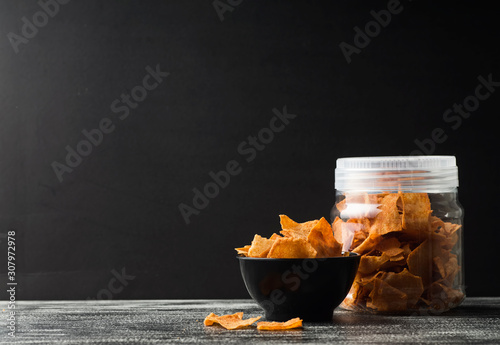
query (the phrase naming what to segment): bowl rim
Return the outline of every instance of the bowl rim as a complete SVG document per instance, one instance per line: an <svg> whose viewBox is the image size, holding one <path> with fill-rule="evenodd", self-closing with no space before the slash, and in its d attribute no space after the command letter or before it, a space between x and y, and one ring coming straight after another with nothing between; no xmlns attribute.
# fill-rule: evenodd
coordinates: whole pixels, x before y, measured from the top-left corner
<svg viewBox="0 0 500 345"><path fill-rule="evenodd" d="M281 262L279 261L285 262L289 261L288 262L308 260L314 260L321 261L334 260L347 259L354 260L360 258L362 255L358 253L350 252L350 255L348 256L324 257L326 258L263 258L253 257L241 256L237 255L236 258L240 260L257 261L264 261Z"/></svg>

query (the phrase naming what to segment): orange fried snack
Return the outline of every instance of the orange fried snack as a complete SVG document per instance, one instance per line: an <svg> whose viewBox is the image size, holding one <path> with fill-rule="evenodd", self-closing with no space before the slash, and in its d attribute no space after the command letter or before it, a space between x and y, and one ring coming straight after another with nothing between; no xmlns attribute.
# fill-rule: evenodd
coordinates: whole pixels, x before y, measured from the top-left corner
<svg viewBox="0 0 500 345"><path fill-rule="evenodd" d="M234 249L236 250L238 254L246 256L248 256L248 252L251 246L252 245L245 245L244 247L236 248Z"/></svg>
<svg viewBox="0 0 500 345"><path fill-rule="evenodd" d="M302 326L302 322L303 320L297 317L289 320L285 322L267 322L263 321L257 323L257 329L260 330L268 330L272 331L277 330L286 330L290 329L301 328Z"/></svg>
<svg viewBox="0 0 500 345"><path fill-rule="evenodd" d="M307 237L310 232L315 226L319 221L317 220L308 221L303 223L298 223L292 220L286 215L280 215L280 221L282 228L281 234L285 237L296 237L294 238L303 237Z"/></svg>
<svg viewBox="0 0 500 345"><path fill-rule="evenodd" d="M261 318L262 317L257 317L243 320L243 312L239 312L234 314L229 315L225 315L219 316L213 313L211 313L205 318L204 323L205 326L211 326L215 324L218 324L225 328L229 330L239 329L248 327Z"/></svg>
<svg viewBox="0 0 500 345"><path fill-rule="evenodd" d="M297 223L285 215L280 215L281 231L281 235L275 233L268 239L259 235L255 235L251 245L249 245L235 249L239 255L260 258L321 258L341 256L342 252L342 245L335 237L331 226L325 218L309 221L302 223Z"/></svg>
<svg viewBox="0 0 500 345"><path fill-rule="evenodd" d="M402 292L407 295L408 308L416 305L420 297L424 291L424 287L421 278L412 274L405 268L401 273L388 272L383 276L382 280L386 283Z"/></svg>
<svg viewBox="0 0 500 345"><path fill-rule="evenodd" d="M303 238L278 238L274 243L267 257L270 258L312 258L316 257L317 251Z"/></svg>
<svg viewBox="0 0 500 345"><path fill-rule="evenodd" d="M459 231L462 225L445 222L432 214L430 199L426 193L398 193L374 194L358 193L346 196L345 200L336 204L341 216L347 211L346 221L338 217L332 223L335 239L343 244L343 250L355 252L361 255L360 265L354 282L348 295L341 305L348 309L388 312L399 312L432 308L437 310L458 304L465 296L455 281L460 271L457 255L452 252L459 239Z"/></svg>
<svg viewBox="0 0 500 345"><path fill-rule="evenodd" d="M248 256L255 257L266 257L270 250L274 242L274 240L265 238L260 236L256 234L248 251Z"/></svg>
<svg viewBox="0 0 500 345"><path fill-rule="evenodd" d="M369 295L370 299L367 303L368 307L381 311L401 311L407 309L407 301L408 297L405 293L400 290L393 287L389 284L379 279L375 279L374 286Z"/></svg>
<svg viewBox="0 0 500 345"><path fill-rule="evenodd" d="M372 225L370 229L370 235L376 235L381 236L393 232L402 231L402 211L403 207L401 193L396 194L390 194L386 196L382 199L380 207L379 206L380 211L375 217Z"/></svg>
<svg viewBox="0 0 500 345"><path fill-rule="evenodd" d="M321 218L316 225L312 228L307 237L307 240L316 251L316 258L331 257L340 256L342 251L342 246L334 237L331 225L327 222L325 218Z"/></svg>
<svg viewBox="0 0 500 345"><path fill-rule="evenodd" d="M410 229L413 231L428 231L429 219L432 211L430 201L428 195L425 193L401 193L402 195L403 208L402 221L402 225L403 229Z"/></svg>
<svg viewBox="0 0 500 345"><path fill-rule="evenodd" d="M432 263L433 259L432 256L433 252L432 247L432 242L428 239L423 242L408 255L407 263L409 271L413 274L421 277L423 283L425 287L428 287L432 279Z"/></svg>

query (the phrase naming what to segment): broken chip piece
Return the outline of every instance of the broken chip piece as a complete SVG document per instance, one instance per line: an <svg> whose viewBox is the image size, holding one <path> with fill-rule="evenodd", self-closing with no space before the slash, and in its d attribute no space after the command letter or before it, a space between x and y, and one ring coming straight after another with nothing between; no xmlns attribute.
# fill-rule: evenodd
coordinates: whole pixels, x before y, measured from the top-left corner
<svg viewBox="0 0 500 345"><path fill-rule="evenodd" d="M229 330L234 330L238 329L247 328L260 319L261 317L250 318L243 321L243 312L237 312L237 313L219 316L213 313L211 313L205 318L204 323L205 326L212 326L217 324ZM297 317L289 320L285 322L257 322L257 330L286 330L290 329L301 328L303 320Z"/></svg>
<svg viewBox="0 0 500 345"><path fill-rule="evenodd" d="M303 320L297 317L289 320L285 322L270 322L262 321L257 323L257 329L260 330L276 331L277 330L286 330L290 329L301 328Z"/></svg>
<svg viewBox="0 0 500 345"><path fill-rule="evenodd" d="M226 315L219 316L213 313L211 313L205 318L204 323L205 326L211 326L215 324L218 324L223 327L229 330L239 329L248 327L261 318L261 317L250 318L243 321L243 312L238 312L234 314Z"/></svg>

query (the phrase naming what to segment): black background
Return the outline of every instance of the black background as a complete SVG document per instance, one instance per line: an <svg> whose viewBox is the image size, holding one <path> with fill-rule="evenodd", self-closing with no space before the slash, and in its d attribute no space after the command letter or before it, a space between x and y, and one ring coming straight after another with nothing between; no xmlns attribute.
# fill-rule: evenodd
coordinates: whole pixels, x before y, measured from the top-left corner
<svg viewBox="0 0 500 345"><path fill-rule="evenodd" d="M18 299L155 298L247 298L233 248L249 243L255 233L269 235L280 228L278 214L283 213L299 221L328 217L334 202L334 160L345 156L406 155L419 148L414 141L429 139L434 128L441 128L448 138L429 153L456 155L460 180L459 197L465 209L465 273L468 296L498 296L498 168L498 116L500 93L498 89L455 129L443 119L444 111L473 94L480 75L500 82L498 34L499 11L489 2L461 2L401 1L402 11L348 63L339 48L340 42L353 43L355 25L363 28L372 18L369 11L386 9L387 1L243 1L220 19L211 1L72 1L64 5L16 54L7 36L11 32L21 35L22 17L31 18L40 8L36 1L0 1L0 244L2 281L6 281L6 232L16 229ZM201 189L210 180L209 172L223 170L229 160L237 160L243 169L187 226L177 208L181 202L192 206L193 188ZM73 148L84 138L81 131L95 129L103 118L110 118L116 127L88 156L59 182L51 166L54 161L64 163L67 145ZM236 151L239 144L269 125L273 108L284 109L297 116L250 163ZM110 110L110 103L143 82L147 66L171 73L122 121ZM116 272L124 272L129 276L121 290L111 296L103 292Z"/></svg>

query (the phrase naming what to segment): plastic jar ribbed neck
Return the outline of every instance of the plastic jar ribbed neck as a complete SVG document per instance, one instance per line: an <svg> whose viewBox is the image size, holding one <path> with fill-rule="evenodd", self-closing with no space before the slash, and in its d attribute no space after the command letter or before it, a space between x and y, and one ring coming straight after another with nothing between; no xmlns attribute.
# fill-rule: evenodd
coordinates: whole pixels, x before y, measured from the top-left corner
<svg viewBox="0 0 500 345"><path fill-rule="evenodd" d="M407 192L418 192L433 193L448 192L458 187L458 171L455 156L381 156L379 157L353 157L337 159L335 173L335 188L339 191L382 192L398 191Z"/></svg>

